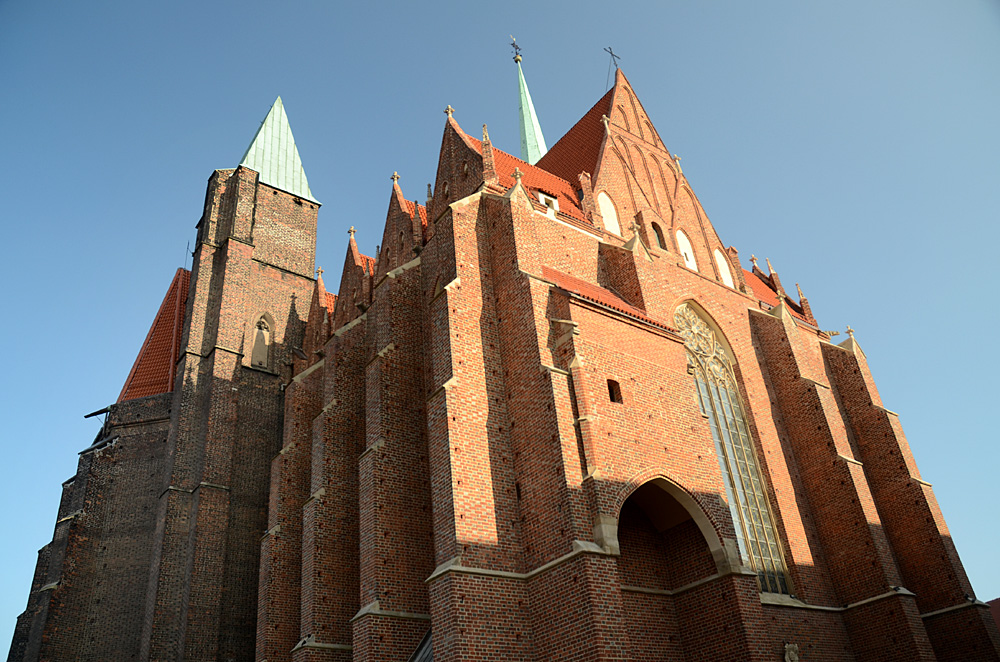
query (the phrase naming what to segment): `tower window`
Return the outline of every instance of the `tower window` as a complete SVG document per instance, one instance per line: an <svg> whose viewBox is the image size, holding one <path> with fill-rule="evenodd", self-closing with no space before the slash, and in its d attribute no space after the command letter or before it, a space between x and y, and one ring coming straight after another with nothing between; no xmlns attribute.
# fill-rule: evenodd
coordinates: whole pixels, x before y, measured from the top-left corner
<svg viewBox="0 0 1000 662"><path fill-rule="evenodd" d="M617 381L609 379L607 381L610 401L616 403L623 403L622 395L620 385Z"/></svg>
<svg viewBox="0 0 1000 662"><path fill-rule="evenodd" d="M675 311L674 322L684 340L688 355L689 371L694 375L700 409L708 419L733 520L739 549L745 564L756 570L761 592L790 594L785 565L759 465L742 406L742 400L734 374L732 362L726 349L719 343L713 330L689 304L683 304Z"/></svg>

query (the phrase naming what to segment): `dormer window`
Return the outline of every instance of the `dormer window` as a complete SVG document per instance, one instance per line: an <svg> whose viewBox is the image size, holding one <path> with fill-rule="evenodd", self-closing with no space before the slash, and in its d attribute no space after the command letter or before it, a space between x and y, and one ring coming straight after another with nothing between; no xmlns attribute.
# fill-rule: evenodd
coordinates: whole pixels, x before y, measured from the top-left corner
<svg viewBox="0 0 1000 662"><path fill-rule="evenodd" d="M554 197L544 193L538 192L539 201L547 208L547 215L551 217L555 217L555 213L559 211L558 200Z"/></svg>

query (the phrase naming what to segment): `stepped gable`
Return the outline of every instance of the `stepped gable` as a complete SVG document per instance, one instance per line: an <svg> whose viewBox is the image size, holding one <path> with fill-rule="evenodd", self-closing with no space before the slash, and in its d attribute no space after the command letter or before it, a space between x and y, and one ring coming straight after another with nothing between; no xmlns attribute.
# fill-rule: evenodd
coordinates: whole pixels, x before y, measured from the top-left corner
<svg viewBox="0 0 1000 662"><path fill-rule="evenodd" d="M120 402L173 391L176 365L180 352L190 277L190 271L178 268L116 402Z"/></svg>
<svg viewBox="0 0 1000 662"><path fill-rule="evenodd" d="M600 153L604 140L605 130L600 117L609 114L614 87L612 88L561 138L548 151L535 165L567 181L576 181L579 173L586 172L594 176L599 160Z"/></svg>
<svg viewBox="0 0 1000 662"><path fill-rule="evenodd" d="M780 302L778 295L768 284L757 275L751 271L743 269L742 271L746 283L749 287L753 296L762 302L767 304L772 307L776 307ZM786 297L785 301L788 308L793 316L807 323L812 324L803 312L801 305L791 300L791 297Z"/></svg>

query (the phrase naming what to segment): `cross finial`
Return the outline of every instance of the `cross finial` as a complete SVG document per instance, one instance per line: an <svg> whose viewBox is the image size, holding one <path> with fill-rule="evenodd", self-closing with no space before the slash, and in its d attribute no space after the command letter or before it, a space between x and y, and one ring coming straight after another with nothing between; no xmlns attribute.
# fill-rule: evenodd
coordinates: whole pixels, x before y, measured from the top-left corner
<svg viewBox="0 0 1000 662"><path fill-rule="evenodd" d="M455 111L455 109L449 104L444 111L444 112L449 118L452 117L452 116Z"/></svg>
<svg viewBox="0 0 1000 662"><path fill-rule="evenodd" d="M612 47L609 46L603 50L609 54L616 70L619 68L618 63L620 56L614 53Z"/></svg>
<svg viewBox="0 0 1000 662"><path fill-rule="evenodd" d="M672 158L678 170L678 171L682 173L681 160L681 156L678 154L673 154Z"/></svg>
<svg viewBox="0 0 1000 662"><path fill-rule="evenodd" d="M519 184L523 175L522 171L520 171L519 167L516 167L514 173L513 171L513 176L517 184L518 183Z"/></svg>
<svg viewBox="0 0 1000 662"><path fill-rule="evenodd" d="M634 235L639 233L638 232L639 226L636 222L637 221L633 220L630 225L629 228L633 233Z"/></svg>
<svg viewBox="0 0 1000 662"><path fill-rule="evenodd" d="M754 256L756 255L751 254L750 260L753 266L753 267L757 267L757 265L758 259Z"/></svg>
<svg viewBox="0 0 1000 662"><path fill-rule="evenodd" d="M520 46L516 44L516 39L510 34L512 41L511 45L513 49L515 54L513 58L515 62L520 63L522 59L520 54L521 48Z"/></svg>
<svg viewBox="0 0 1000 662"><path fill-rule="evenodd" d="M398 174L398 172L394 171L391 177L391 180L395 183L393 184L397 183L400 178Z"/></svg>
<svg viewBox="0 0 1000 662"><path fill-rule="evenodd" d="M846 331L849 337L853 339L855 331L850 325L848 325Z"/></svg>
<svg viewBox="0 0 1000 662"><path fill-rule="evenodd" d="M349 228L348 233L352 238L356 231L353 225Z"/></svg>
<svg viewBox="0 0 1000 662"><path fill-rule="evenodd" d="M610 131L609 130L609 117L606 115L602 115L600 119L604 126L606 132Z"/></svg>
<svg viewBox="0 0 1000 662"><path fill-rule="evenodd" d="M316 271L316 274L318 278L321 277L324 272L324 271L322 267L318 267Z"/></svg>

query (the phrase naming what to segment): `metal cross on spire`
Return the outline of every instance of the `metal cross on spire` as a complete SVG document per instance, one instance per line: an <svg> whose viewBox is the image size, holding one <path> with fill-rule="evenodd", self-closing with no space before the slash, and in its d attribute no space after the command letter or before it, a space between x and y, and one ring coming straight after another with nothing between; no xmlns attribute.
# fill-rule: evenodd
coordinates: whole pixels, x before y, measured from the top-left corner
<svg viewBox="0 0 1000 662"><path fill-rule="evenodd" d="M613 64L616 71L619 69L618 63L618 59L621 57L614 53L612 48L610 46L602 50L610 54L610 59L607 78L606 81L606 90L609 89L610 83L610 77L611 65Z"/></svg>
<svg viewBox="0 0 1000 662"><path fill-rule="evenodd" d="M603 50L609 54L616 70L619 68L618 63L620 56L614 53L612 47L609 46Z"/></svg>
<svg viewBox="0 0 1000 662"><path fill-rule="evenodd" d="M515 62L521 62L522 58L521 59L520 51L522 50L520 46L516 44L516 39L510 34L512 41L511 45L513 49L515 54L513 58Z"/></svg>

